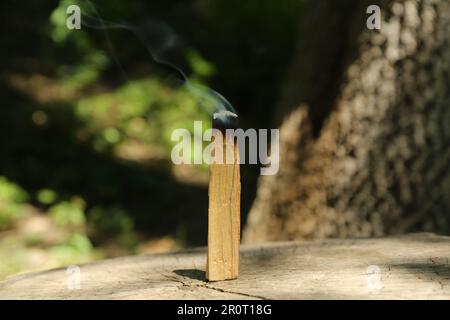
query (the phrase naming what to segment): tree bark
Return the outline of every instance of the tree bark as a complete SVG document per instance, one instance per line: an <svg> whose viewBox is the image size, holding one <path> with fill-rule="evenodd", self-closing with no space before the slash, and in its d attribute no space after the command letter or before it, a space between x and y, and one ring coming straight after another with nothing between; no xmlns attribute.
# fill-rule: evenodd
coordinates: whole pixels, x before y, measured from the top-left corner
<svg viewBox="0 0 450 320"><path fill-rule="evenodd" d="M260 177L256 201L251 209L243 237L245 242L338 237L376 236L417 231L431 231L449 235L450 228L450 2L446 0L422 0L350 1L312 0L306 2L293 61L281 94L276 116L280 130L280 168L277 175ZM369 30L366 26L366 8L374 3L381 7L381 30Z"/></svg>

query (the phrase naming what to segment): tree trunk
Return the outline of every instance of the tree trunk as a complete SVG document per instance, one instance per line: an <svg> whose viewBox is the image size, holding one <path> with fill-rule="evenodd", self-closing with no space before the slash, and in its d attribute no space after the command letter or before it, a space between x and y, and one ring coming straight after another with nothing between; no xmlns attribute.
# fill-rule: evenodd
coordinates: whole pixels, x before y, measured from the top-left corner
<svg viewBox="0 0 450 320"><path fill-rule="evenodd" d="M243 237L246 242L334 237L376 236L417 231L431 231L448 234L450 229L450 0L413 0L359 1L310 0L306 2L293 62L284 85L277 111L278 123L280 127L280 170L276 176L261 176L256 200L251 210ZM366 8L374 3L381 7L381 30L369 30L366 26Z"/></svg>

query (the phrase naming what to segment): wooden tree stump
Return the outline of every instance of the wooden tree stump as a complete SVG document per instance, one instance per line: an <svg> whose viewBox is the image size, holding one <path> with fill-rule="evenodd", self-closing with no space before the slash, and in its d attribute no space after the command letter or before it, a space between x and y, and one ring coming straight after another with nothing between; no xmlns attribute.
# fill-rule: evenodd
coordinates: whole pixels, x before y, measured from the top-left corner
<svg viewBox="0 0 450 320"><path fill-rule="evenodd" d="M270 243L261 245L241 246L241 271L238 279L220 282L206 282L204 273L206 261L206 249L202 248L175 253L135 256L105 260L80 266L81 274L80 289L68 289L66 268L19 276L0 281L0 299L7 299L386 299L450 299L450 237L422 233L397 237L370 239L341 239L301 242Z"/></svg>

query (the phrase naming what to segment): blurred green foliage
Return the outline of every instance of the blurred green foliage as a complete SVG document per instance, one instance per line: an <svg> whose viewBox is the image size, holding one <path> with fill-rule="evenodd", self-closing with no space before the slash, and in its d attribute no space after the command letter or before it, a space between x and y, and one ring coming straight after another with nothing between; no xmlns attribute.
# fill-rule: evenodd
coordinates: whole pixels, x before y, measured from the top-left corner
<svg viewBox="0 0 450 320"><path fill-rule="evenodd" d="M77 227L84 226L86 219L85 215L83 211L83 205L81 205L75 201L70 202L62 202L50 207L49 212L51 217L57 225L65 227Z"/></svg>
<svg viewBox="0 0 450 320"><path fill-rule="evenodd" d="M111 92L91 96L80 100L75 107L75 113L86 127L87 138L92 138L94 148L98 151L104 151L119 144L132 140L159 147L165 148L165 152L169 155L171 147L176 143L170 139L172 131L177 128L187 128L193 130L192 120L202 120L209 125L210 119L206 113L199 113L197 103L189 93L182 89L174 89L164 85L161 81L155 78L148 78L131 81L125 85Z"/></svg>
<svg viewBox="0 0 450 320"><path fill-rule="evenodd" d="M24 215L24 207L23 203L28 200L28 196L27 192L14 183L8 180L4 177L0 176L0 231L7 229L12 227L13 223Z"/></svg>
<svg viewBox="0 0 450 320"><path fill-rule="evenodd" d="M26 191L25 191L20 187L16 184L3 177L0 176L0 201L19 203L22 203L28 200L28 195Z"/></svg>
<svg viewBox="0 0 450 320"><path fill-rule="evenodd" d="M49 268L76 263L80 263L103 257L102 251L94 248L86 232L87 228L85 215L82 209L84 204L83 199L75 197L69 202L61 202L50 207L48 211L51 220L47 220L39 215L32 207L25 203L30 197L22 188L0 176L0 231L5 230L10 232L0 235L0 277L26 270ZM45 189L38 192L38 198L46 204L54 202L57 196L53 190Z"/></svg>
<svg viewBox="0 0 450 320"><path fill-rule="evenodd" d="M62 265L67 265L75 263L81 263L89 261L96 257L93 251L93 247L91 242L85 234L81 233L73 233L61 244L53 246L48 249L50 255Z"/></svg>
<svg viewBox="0 0 450 320"><path fill-rule="evenodd" d="M39 6L30 2L16 2L12 5L6 4L0 18L13 31L2 39L1 61L5 61L0 79L6 107L0 121L0 259L0 278L9 274L89 261L104 257L139 252L139 247L156 239L172 239L164 250L176 249L183 245L203 245L206 239L207 188L204 181L207 166L197 166L180 174L170 161L170 150L176 142L170 140L173 128L185 128L193 133L193 120L202 120L204 130L209 128L214 101L203 86L214 88L230 100L239 113L242 126L267 127L278 89L278 82L289 61L302 1L288 0L282 2L249 0L245 2L234 0L113 1L109 0L85 1L41 1ZM120 23L126 21L142 33L140 38L125 28L97 29L83 25L82 30L68 30L65 25L67 5L79 4L84 12L96 18L91 23L98 27L104 23L97 18ZM174 50L170 51L155 42L155 27L163 20L177 33ZM250 205L256 185L256 173L247 174L243 167L243 212ZM182 84L178 70L157 63L147 50L158 52L160 58L174 64L187 74L191 87Z"/></svg>
<svg viewBox="0 0 450 320"><path fill-rule="evenodd" d="M96 237L106 239L111 238L115 238L120 245L131 252L133 252L136 247L138 239L135 233L134 223L129 214L122 208L118 206L107 207L97 206L92 209L89 213L89 225L91 230L95 230Z"/></svg>
<svg viewBox="0 0 450 320"><path fill-rule="evenodd" d="M56 192L50 189L43 189L37 192L37 200L42 204L47 205L51 204L55 202L57 198L57 196Z"/></svg>

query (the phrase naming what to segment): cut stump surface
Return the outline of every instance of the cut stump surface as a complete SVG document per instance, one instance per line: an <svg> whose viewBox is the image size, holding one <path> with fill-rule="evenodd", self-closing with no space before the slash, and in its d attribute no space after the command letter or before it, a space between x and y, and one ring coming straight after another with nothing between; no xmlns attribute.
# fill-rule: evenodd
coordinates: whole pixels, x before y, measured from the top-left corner
<svg viewBox="0 0 450 320"><path fill-rule="evenodd" d="M269 243L260 245L242 246L240 275L238 279L219 282L205 282L206 249L202 248L175 253L125 257L105 260L80 266L80 289L68 289L67 281L70 276L65 268L13 277L0 282L0 299L386 299L450 299L450 237L422 233L396 237L368 239L340 239L298 242Z"/></svg>

